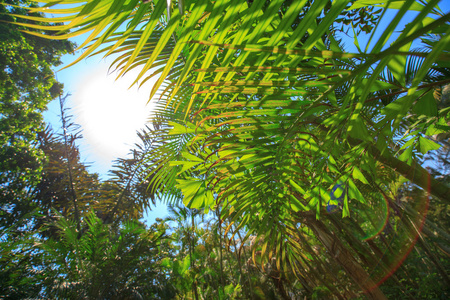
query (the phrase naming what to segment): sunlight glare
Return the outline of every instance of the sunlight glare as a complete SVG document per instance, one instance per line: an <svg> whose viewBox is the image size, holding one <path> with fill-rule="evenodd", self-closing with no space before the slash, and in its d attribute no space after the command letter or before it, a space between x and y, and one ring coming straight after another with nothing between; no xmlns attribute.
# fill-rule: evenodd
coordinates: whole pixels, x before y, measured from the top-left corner
<svg viewBox="0 0 450 300"><path fill-rule="evenodd" d="M137 73L128 74L124 77L120 78L116 81L116 73L108 75L107 69L106 65L101 65L88 75L78 82L74 99L76 110L77 120L83 128L83 135L87 143L91 148L97 162L104 163L109 163L113 160L119 157L125 157L126 155L138 140L136 132L145 126L151 112L151 105L147 103L149 94L154 82L149 80L144 87L140 89L136 86L128 89L132 82L136 78Z"/></svg>

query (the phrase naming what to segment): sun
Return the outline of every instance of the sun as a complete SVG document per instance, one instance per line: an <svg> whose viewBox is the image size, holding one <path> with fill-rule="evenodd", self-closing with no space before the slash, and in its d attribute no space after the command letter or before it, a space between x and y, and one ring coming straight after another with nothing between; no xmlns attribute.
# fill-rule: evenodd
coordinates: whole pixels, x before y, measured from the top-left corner
<svg viewBox="0 0 450 300"><path fill-rule="evenodd" d="M136 86L129 87L138 74L132 73L116 80L116 73L108 74L108 70L105 64L94 68L78 82L74 92L75 113L77 117L77 122L82 126L84 140L88 145L96 163L110 164L112 160L126 155L138 140L136 132L145 127L151 113L151 106L148 102L151 89L154 81L148 81L145 87L140 89Z"/></svg>

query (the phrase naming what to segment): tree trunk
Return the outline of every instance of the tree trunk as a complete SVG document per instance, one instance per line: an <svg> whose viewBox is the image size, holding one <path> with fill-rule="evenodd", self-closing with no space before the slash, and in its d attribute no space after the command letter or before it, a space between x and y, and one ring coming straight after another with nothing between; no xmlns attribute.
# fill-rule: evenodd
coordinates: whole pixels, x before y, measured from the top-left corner
<svg viewBox="0 0 450 300"><path fill-rule="evenodd" d="M192 238L191 234L194 235L195 225L194 218L194 214L192 210L191 211L191 231L192 232L188 233L189 243L189 248L190 262L192 272L194 269L193 253L194 249L194 242ZM199 296L198 294L196 280L194 275L193 285L192 288L194 292L195 299L198 300L199 300Z"/></svg>
<svg viewBox="0 0 450 300"><path fill-rule="evenodd" d="M370 299L387 299L379 288L375 282L373 282L369 275L336 236L330 232L324 224L320 221L315 219L315 216L308 216L306 223L312 230L320 241L332 256L344 269L347 273L359 287L364 292L365 292Z"/></svg>
<svg viewBox="0 0 450 300"><path fill-rule="evenodd" d="M430 175L428 171L416 162L414 160L411 167L406 163L390 155L383 154L374 146L368 143L366 146L367 151L371 154L374 159L391 168L398 173L434 196L448 204L450 204L450 187L436 180ZM349 143L353 146L359 145L362 142L348 136Z"/></svg>
<svg viewBox="0 0 450 300"><path fill-rule="evenodd" d="M438 198L448 204L450 204L450 187L445 184L438 181L431 176L428 171L415 161L414 160L411 166L389 154L383 153L377 148L373 144L365 143L365 148L372 156L376 160L385 165L412 182L427 191L432 195ZM361 144L364 142L349 136L347 139L351 146L356 146ZM316 127L327 133L329 130L327 127L323 126L320 120L316 119L313 124L320 124Z"/></svg>

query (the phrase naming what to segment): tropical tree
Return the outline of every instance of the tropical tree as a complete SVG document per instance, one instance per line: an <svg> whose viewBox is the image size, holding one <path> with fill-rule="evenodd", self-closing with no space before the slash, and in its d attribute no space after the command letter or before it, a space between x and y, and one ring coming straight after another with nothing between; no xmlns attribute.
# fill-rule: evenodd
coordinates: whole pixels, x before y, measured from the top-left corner
<svg viewBox="0 0 450 300"><path fill-rule="evenodd" d="M165 299L170 298L173 293L167 283L167 277L158 265L160 252L158 246L165 237L165 225L161 223L152 225L148 230L141 222L125 222L119 227L104 224L94 213L90 213L83 220L86 226L80 238L76 223L61 216L56 222L58 237L43 242L38 246L43 251L42 272L47 276L41 294L51 298L64 299L140 299L144 298Z"/></svg>
<svg viewBox="0 0 450 300"><path fill-rule="evenodd" d="M171 279L177 290L177 298L182 299L190 298L207 299L280 299L278 298L288 299L287 292L280 296L279 287L275 265L260 269L260 263L253 263L251 255L251 246L249 242L243 244L236 234L225 234L219 230L220 225L216 216L203 216L201 211L187 208L180 205L176 206L168 205L169 216L165 220L166 224L171 224L172 239L177 242L177 252L175 258L169 257L163 259L161 263L171 269Z"/></svg>
<svg viewBox="0 0 450 300"><path fill-rule="evenodd" d="M73 51L73 43L66 41L49 40L22 33L17 27L8 22L16 20L11 14L28 14L27 6L31 3L27 1L6 0L0 4L0 130L0 212L1 219L0 226L3 226L6 220L10 219L12 211L21 212L25 215L30 212L29 203L20 200L27 198L33 188L39 183L45 158L43 151L40 147L38 134L45 129L42 114L50 101L59 95L62 85L55 78L52 68L61 64L60 59L62 55ZM36 17L40 15L36 13L32 13ZM11 224L22 216L18 216Z"/></svg>
<svg viewBox="0 0 450 300"><path fill-rule="evenodd" d="M136 299L152 297L158 299L171 299L175 294L170 275L160 262L163 257L170 257L173 246L166 238L165 233L167 226L160 222L148 228L136 220L142 216L142 210L132 200L149 194L141 186L129 183L129 178L136 180L136 166L140 165L130 159L119 160L115 168L121 168L117 173L130 175L101 182L97 174L92 174L80 160L80 153L76 141L80 137L76 130L77 126L70 121L67 109L62 108L63 134L56 134L49 128L39 134L39 148L45 155L40 181L35 185L28 183L27 192L18 194L8 202L21 204L10 208L1 218L0 235L1 254L0 263L0 297L7 298L47 297L64 299L95 298L121 299L125 298ZM2 196L6 200L13 192Z"/></svg>
<svg viewBox="0 0 450 300"><path fill-rule="evenodd" d="M152 129L148 127L137 133L139 140L126 158L118 158L115 160L107 180L102 183L101 190L96 208L98 213L105 222L116 222L120 220L133 220L143 218L143 212L147 209L151 209L151 204L156 205L157 197L148 186L149 181L145 171L151 162L146 161L146 157L153 144L152 133ZM109 200L114 199L114 201Z"/></svg>
<svg viewBox="0 0 450 300"><path fill-rule="evenodd" d="M176 226L172 228L174 231L173 235L174 239L180 242L178 255L177 256L182 265L181 269L179 263L170 264L179 280L178 288L180 293L186 293L192 290L192 295L197 299L199 299L199 292L197 286L197 281L198 275L196 271L199 267L196 267L196 248L199 238L198 234L199 230L198 225L198 217L201 213L201 211L180 206L175 206L169 205L168 208L169 215L165 220L166 223L175 222Z"/></svg>
<svg viewBox="0 0 450 300"><path fill-rule="evenodd" d="M378 285L381 281L372 277L372 264L361 255L370 247L368 242L360 241L361 249L352 246L350 240L343 240L333 233L324 217L327 207L338 206L343 217L375 210L397 193L392 184L401 176L448 204L450 187L432 177L420 164L420 156L439 147L429 136L448 132L449 107L437 105L442 99L433 95L448 83L450 14L441 12L438 0L364 1L337 0L301 1L116 1L109 0L71 1L68 8L54 7L62 2L48 0L43 8L32 9L62 15L53 21L66 24L52 27L27 24L29 28L59 31L58 38L64 39L93 30L81 47L88 46L77 62L92 54L118 55L113 65L121 75L135 68L141 68L135 83L143 84L152 77L159 76L149 98L158 95L160 101L154 115L156 127L152 152L146 158L151 191L160 195L183 195L183 201L189 208L220 209L220 217L239 224L234 231L246 228L246 237L257 235L255 246L262 240L261 256L264 263L275 256L278 269L299 274L309 267L302 257L304 232L313 233L314 237L353 281L351 292L365 291L370 298L383 300L384 296ZM353 37L356 51L347 51L339 37L341 31L350 32L354 26L369 31L367 43L357 33ZM366 11L375 11L373 25L364 23ZM419 51L412 48L421 43L430 46ZM38 17L26 16L25 20L42 21ZM38 36L55 38L44 34L29 32ZM344 298L338 290L334 296ZM383 257L382 250L374 261ZM426 212L419 212L423 220Z"/></svg>
<svg viewBox="0 0 450 300"><path fill-rule="evenodd" d="M35 231L32 226L27 226L25 220L18 220L14 225L7 228L2 228L0 232L0 270L0 297L8 299L38 298L41 291L42 286L45 281L46 276L39 268L42 262L42 252L36 251L35 244L36 240ZM26 216L31 219L35 215Z"/></svg>

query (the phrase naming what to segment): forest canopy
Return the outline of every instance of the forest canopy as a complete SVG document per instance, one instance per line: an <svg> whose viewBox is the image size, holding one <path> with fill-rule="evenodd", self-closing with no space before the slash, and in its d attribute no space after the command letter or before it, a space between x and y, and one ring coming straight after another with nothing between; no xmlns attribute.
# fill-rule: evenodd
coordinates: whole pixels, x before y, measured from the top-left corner
<svg viewBox="0 0 450 300"><path fill-rule="evenodd" d="M73 215L60 206L53 238L60 241L51 247L65 246L62 253L81 255L71 262L98 259L94 250L71 249L89 237L92 241L114 245L128 237L130 245L146 236L153 247L165 248L168 256L155 258L157 282L171 287L168 297L198 299L216 296L221 299L370 298L446 298L450 284L448 273L448 207L450 196L448 161L450 114L449 101L450 15L439 0L359 0L244 1L236 0L198 1L134 0L48 1L27 8L30 14L8 10L9 26L21 26L32 39L63 40L87 33L85 41L78 47L83 51L73 64L93 55L113 56L112 68L121 76L133 70L140 71L134 83L144 86L153 76L158 78L148 99L156 103L148 129L141 134L142 143L131 160L122 160L122 170L111 184L123 192L104 194L110 189L104 185L91 194L84 210L75 195L67 204ZM133 298L144 292L163 299L161 286L146 291L139 276L148 271L136 267L133 271L136 287L121 286L117 293L89 282L97 271L110 274L115 247L105 265L85 269L89 276L71 279L72 268L62 271L71 282L53 293L83 290L82 296L106 299L127 295ZM131 222L157 199L170 203L173 219L161 220L148 232L132 222L115 228L120 222ZM167 234L180 239L178 244L159 238ZM126 246L125 258L135 259L131 246ZM197 227L200 213L211 221ZM170 221L179 224L173 230Z"/></svg>

